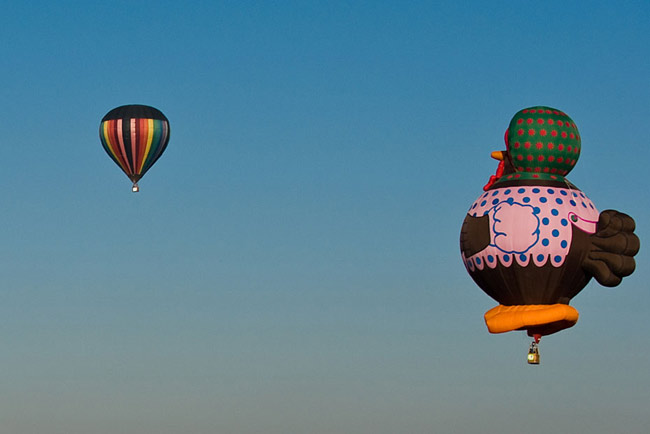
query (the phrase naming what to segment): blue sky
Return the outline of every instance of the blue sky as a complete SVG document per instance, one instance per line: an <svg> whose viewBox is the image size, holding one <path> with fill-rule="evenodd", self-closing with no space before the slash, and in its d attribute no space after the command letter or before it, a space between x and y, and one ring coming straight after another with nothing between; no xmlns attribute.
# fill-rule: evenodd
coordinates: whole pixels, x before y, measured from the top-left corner
<svg viewBox="0 0 650 434"><path fill-rule="evenodd" d="M644 180L649 159L647 127L650 92L650 5L646 2L193 2L42 2L2 4L0 94L1 219L0 360L0 419L4 431L13 433L200 433L426 433L542 432L641 433L649 426L648 275L645 243L650 212ZM581 158L569 177L602 209L615 208L635 217L642 244L636 272L615 289L603 288L593 281L571 302L582 314L576 327L541 340L542 366L525 365L526 334L489 335L482 314L496 304L471 281L460 260L457 237L466 211L497 166L488 154L503 147L503 133L515 111L531 105L548 105L566 111L579 127L583 142ZM98 136L99 121L112 107L135 103L156 106L171 120L171 140L166 153L140 182L141 193L131 194L129 181L103 151Z"/></svg>

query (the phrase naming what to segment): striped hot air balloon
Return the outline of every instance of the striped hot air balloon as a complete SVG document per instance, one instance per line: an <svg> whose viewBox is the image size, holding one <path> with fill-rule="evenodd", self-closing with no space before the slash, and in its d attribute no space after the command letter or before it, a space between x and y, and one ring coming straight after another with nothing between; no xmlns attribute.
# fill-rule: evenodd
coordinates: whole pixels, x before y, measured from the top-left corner
<svg viewBox="0 0 650 434"><path fill-rule="evenodd" d="M170 132L168 120L162 112L155 108L143 105L126 105L115 108L107 113L103 118L100 125L99 133L102 144L105 151L130 179L133 183L132 191L139 192L138 182L164 152L169 142Z"/></svg>

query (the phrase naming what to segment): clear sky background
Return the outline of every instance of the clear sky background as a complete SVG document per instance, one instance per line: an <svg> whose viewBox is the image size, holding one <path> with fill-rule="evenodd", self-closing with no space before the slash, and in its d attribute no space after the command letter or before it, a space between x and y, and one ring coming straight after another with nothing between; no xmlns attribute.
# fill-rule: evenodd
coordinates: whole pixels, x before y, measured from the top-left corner
<svg viewBox="0 0 650 434"><path fill-rule="evenodd" d="M643 433L650 424L649 276L647 248L650 217L648 190L650 94L650 2L528 2L160 1L145 2L2 2L0 21L0 199L0 432L15 434L193 434L222 433L245 434L544 433L548 432ZM497 166L488 154L503 147L503 133L515 111L531 105L548 105L566 111L575 121L584 140L581 158L569 177L602 209L615 208L635 217L642 244L635 273L613 290L592 282L571 302L582 314L576 327L541 340L541 366L528 366L524 360L530 339L522 332L490 336L482 317L495 304L468 276L460 259L458 240L463 216ZM133 195L127 178L103 151L98 136L99 120L113 107L132 103L156 106L171 120L171 140L165 154L140 182L141 192Z"/></svg>

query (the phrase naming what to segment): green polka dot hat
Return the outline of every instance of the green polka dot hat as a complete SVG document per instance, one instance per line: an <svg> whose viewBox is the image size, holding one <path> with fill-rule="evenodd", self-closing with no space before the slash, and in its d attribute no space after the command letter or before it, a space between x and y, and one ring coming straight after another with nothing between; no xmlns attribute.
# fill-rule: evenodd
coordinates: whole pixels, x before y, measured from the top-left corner
<svg viewBox="0 0 650 434"><path fill-rule="evenodd" d="M535 179L560 180L570 172L575 165L580 155L581 143L579 132L573 120L565 113L559 110L543 106L537 106L521 110L515 114L510 123L506 135L506 142L511 161L518 179Z"/></svg>

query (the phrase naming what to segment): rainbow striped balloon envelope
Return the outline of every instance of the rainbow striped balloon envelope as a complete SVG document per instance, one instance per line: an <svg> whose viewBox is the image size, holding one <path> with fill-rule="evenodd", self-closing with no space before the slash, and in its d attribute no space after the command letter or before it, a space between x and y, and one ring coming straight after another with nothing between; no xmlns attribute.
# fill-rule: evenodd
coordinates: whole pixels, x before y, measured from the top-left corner
<svg viewBox="0 0 650 434"><path fill-rule="evenodd" d="M168 120L160 110L149 106L141 105L126 105L115 108L107 113L103 118L100 125L99 134L104 150L129 178L133 183L132 191L139 192L138 182L160 157L168 145L170 134L170 129Z"/></svg>

